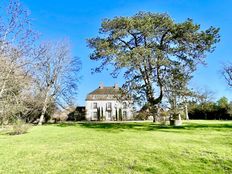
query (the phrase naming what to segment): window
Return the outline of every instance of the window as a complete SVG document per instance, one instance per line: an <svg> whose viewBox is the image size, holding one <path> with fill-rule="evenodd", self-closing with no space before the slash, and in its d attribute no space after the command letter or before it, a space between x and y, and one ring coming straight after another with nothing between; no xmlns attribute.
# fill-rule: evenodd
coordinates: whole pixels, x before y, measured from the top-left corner
<svg viewBox="0 0 232 174"><path fill-rule="evenodd" d="M97 119L97 112L93 112L93 119Z"/></svg>
<svg viewBox="0 0 232 174"><path fill-rule="evenodd" d="M113 103L109 102L107 104L107 110L111 110L112 108L112 104Z"/></svg>
<svg viewBox="0 0 232 174"><path fill-rule="evenodd" d="M127 116L127 112L125 111L123 111L123 117L126 118Z"/></svg>
<svg viewBox="0 0 232 174"><path fill-rule="evenodd" d="M127 103L125 102L123 102L123 109L127 109Z"/></svg>
<svg viewBox="0 0 232 174"><path fill-rule="evenodd" d="M97 103L95 101L93 104L93 109L97 109Z"/></svg>

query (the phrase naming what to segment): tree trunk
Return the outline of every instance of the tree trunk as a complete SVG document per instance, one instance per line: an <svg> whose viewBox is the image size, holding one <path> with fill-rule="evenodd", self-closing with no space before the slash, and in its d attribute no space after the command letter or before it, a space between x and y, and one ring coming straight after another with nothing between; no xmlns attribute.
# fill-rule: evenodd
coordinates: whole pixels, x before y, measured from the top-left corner
<svg viewBox="0 0 232 174"><path fill-rule="evenodd" d="M153 122L156 122L156 118L158 118L160 113L158 112L160 112L160 108L159 105L163 97L163 92L161 89L159 97L155 98L154 97L153 95L151 99L150 97L148 101L149 105L149 112L152 114L153 118Z"/></svg>
<svg viewBox="0 0 232 174"><path fill-rule="evenodd" d="M178 114L178 120L182 121L181 120L181 116L179 112Z"/></svg>
<svg viewBox="0 0 232 174"><path fill-rule="evenodd" d="M46 104L44 104L41 115L39 121L38 125L42 125L44 118L47 108Z"/></svg>
<svg viewBox="0 0 232 174"><path fill-rule="evenodd" d="M48 98L48 93L49 89L46 94L46 96L44 102L42 111L39 121L38 125L42 125L43 121L44 121L44 117L47 109L48 100L49 96Z"/></svg>
<svg viewBox="0 0 232 174"><path fill-rule="evenodd" d="M186 103L185 106L185 116L186 120L189 120L188 109L188 107Z"/></svg>
<svg viewBox="0 0 232 174"><path fill-rule="evenodd" d="M156 118L158 118L160 113L159 114L160 109L159 104L161 103L163 96L163 89L161 85L160 86L160 93L158 97L156 98L155 99L153 93L152 96L147 96L148 98L148 102L150 106L149 108L151 115L152 113L153 118L153 122L156 122Z"/></svg>
<svg viewBox="0 0 232 174"><path fill-rule="evenodd" d="M11 73L13 69L13 63L11 63L9 71L8 71L2 86L0 92L0 98L2 98L3 94L4 91L6 86L6 82L10 76Z"/></svg>
<svg viewBox="0 0 232 174"><path fill-rule="evenodd" d="M160 108L159 104L156 106L154 106L153 113L153 122L157 122L155 121L159 120L160 114Z"/></svg>
<svg viewBox="0 0 232 174"><path fill-rule="evenodd" d="M153 115L153 121L155 124L157 116L156 113Z"/></svg>
<svg viewBox="0 0 232 174"><path fill-rule="evenodd" d="M2 98L3 94L4 89L5 91L5 86L6 82L4 81L0 91L0 98Z"/></svg>

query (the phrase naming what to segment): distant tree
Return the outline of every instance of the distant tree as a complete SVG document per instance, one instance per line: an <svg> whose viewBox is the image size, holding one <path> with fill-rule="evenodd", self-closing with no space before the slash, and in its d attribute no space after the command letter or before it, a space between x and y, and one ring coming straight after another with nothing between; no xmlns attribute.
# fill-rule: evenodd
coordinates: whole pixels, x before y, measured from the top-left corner
<svg viewBox="0 0 232 174"><path fill-rule="evenodd" d="M223 71L223 75L225 79L227 82L228 86L232 88L232 63L227 63L229 64L224 65Z"/></svg>
<svg viewBox="0 0 232 174"><path fill-rule="evenodd" d="M221 108L228 108L229 104L229 102L228 97L227 99L224 95L224 97L222 97L217 101L217 105Z"/></svg>
<svg viewBox="0 0 232 174"><path fill-rule="evenodd" d="M223 119L225 116L230 114L230 104L228 99L224 96L225 97L221 97L217 102L218 112L217 116L218 114L218 119Z"/></svg>
<svg viewBox="0 0 232 174"><path fill-rule="evenodd" d="M61 40L56 42L48 42L41 45L37 54L36 60L35 73L35 77L37 84L37 86L41 92L41 96L43 104L43 107L39 122L40 126L44 120L44 116L51 101L54 101L56 105L64 107L66 105L73 104L73 100L75 99L77 93L77 89L79 80L80 60L77 58L71 56L70 47L69 43L65 40Z"/></svg>
<svg viewBox="0 0 232 174"><path fill-rule="evenodd" d="M167 72L171 72L178 67L183 67L191 73L196 70L196 65L199 63L203 63L207 52L213 52L214 46L219 40L218 28L211 27L205 30L201 30L199 24L194 24L192 20L188 19L181 23L176 23L168 14L150 13L141 12L131 17L116 17L113 19L105 19L102 23L100 30L101 36L87 40L90 48L94 49L93 53L89 56L91 60L101 61L101 65L95 69L95 72L101 72L107 65L111 65L114 68L111 74L115 77L120 73L120 70L124 71L124 76L126 80L123 86L136 100L145 100L149 104L151 112L156 112L156 105L162 101L165 83L164 77L166 76Z"/></svg>
<svg viewBox="0 0 232 174"><path fill-rule="evenodd" d="M206 89L201 89L195 90L194 94L194 98L197 102L201 104L211 102L214 100L215 96L215 92L210 90L211 89L204 88Z"/></svg>
<svg viewBox="0 0 232 174"><path fill-rule="evenodd" d="M206 101L202 103L191 103L189 109L190 118L193 119L219 119L217 120L223 119L225 120L232 119L232 104L228 100L226 97L222 97L217 101L216 102L210 101Z"/></svg>
<svg viewBox="0 0 232 174"><path fill-rule="evenodd" d="M228 112L228 113L232 119L232 101L230 101Z"/></svg>
<svg viewBox="0 0 232 174"><path fill-rule="evenodd" d="M212 91L206 88L204 89L197 89L193 91L192 92L192 102L189 103L189 112L191 116L196 115L197 119L213 119L215 118L213 114L217 112L217 105L214 101L215 96L215 92Z"/></svg>

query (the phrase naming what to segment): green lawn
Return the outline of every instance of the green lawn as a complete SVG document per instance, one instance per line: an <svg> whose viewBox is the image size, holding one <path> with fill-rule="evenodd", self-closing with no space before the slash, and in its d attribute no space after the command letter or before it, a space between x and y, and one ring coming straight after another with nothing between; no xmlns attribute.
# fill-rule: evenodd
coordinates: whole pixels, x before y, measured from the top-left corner
<svg viewBox="0 0 232 174"><path fill-rule="evenodd" d="M232 173L232 121L191 121L184 123L183 127L176 128L172 127L163 127L157 124L148 123L72 123L54 125L35 126L26 134L13 136L1 133L0 138L0 173L8 174L29 173L35 174L44 173L58 173L62 174L73 173L115 173L119 174L126 173L155 173L159 174L166 173L213 173L217 174L224 173Z"/></svg>

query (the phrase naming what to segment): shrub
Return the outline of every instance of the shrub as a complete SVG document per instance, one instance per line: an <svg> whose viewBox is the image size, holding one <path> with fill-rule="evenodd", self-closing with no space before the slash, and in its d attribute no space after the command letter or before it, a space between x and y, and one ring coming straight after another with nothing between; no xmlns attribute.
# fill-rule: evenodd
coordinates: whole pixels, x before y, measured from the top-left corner
<svg viewBox="0 0 232 174"><path fill-rule="evenodd" d="M55 113L52 117L52 121L53 119L55 123L59 122L63 122L67 120L68 118L68 114L64 112L57 112L59 113Z"/></svg>
<svg viewBox="0 0 232 174"><path fill-rule="evenodd" d="M140 111L140 112L134 115L134 120L147 120L149 116L150 116L152 115L145 111Z"/></svg>
<svg viewBox="0 0 232 174"><path fill-rule="evenodd" d="M81 121L85 120L85 115L84 114L79 112L80 111L74 111L68 114L67 122L68 121Z"/></svg>
<svg viewBox="0 0 232 174"><path fill-rule="evenodd" d="M30 127L30 125L25 123L25 122L21 120L17 120L12 126L12 128L9 133L11 135L17 135L27 133Z"/></svg>

